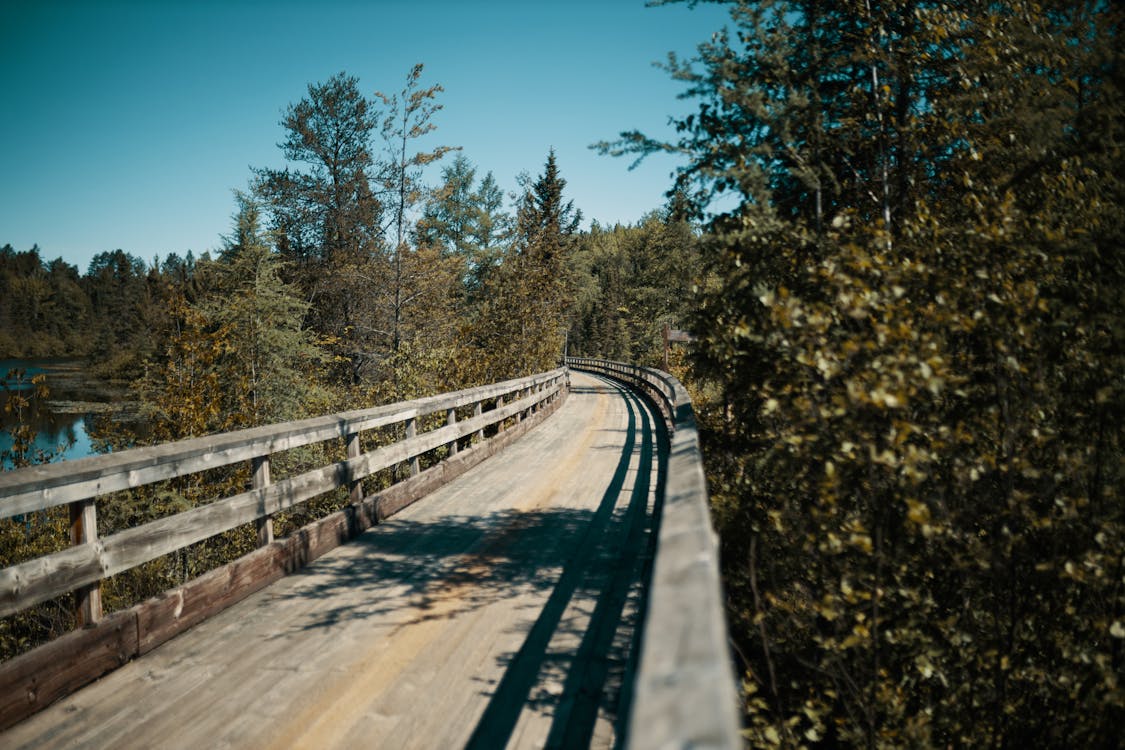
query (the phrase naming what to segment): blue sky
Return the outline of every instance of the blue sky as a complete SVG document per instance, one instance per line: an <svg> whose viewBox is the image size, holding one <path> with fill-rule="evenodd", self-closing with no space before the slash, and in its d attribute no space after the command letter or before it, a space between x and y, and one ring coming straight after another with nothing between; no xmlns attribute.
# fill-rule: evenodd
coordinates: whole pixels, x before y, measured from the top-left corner
<svg viewBox="0 0 1125 750"><path fill-rule="evenodd" d="M725 22L724 10L706 3L647 8L642 0L495 0L488 2L444 0L330 0L323 2L248 0L195 0L190 2L2 0L0 10L0 241L23 251L37 242L45 258L63 257L84 272L93 254L119 248L142 258L214 250L231 227L232 189L246 189L251 166L281 166L282 110L305 95L307 86L343 71L358 77L363 93L399 91L413 63L425 64L423 83L444 86L433 144L460 146L481 175L491 170L505 191L515 191L518 172L539 173L552 146L569 194L588 221L632 223L661 205L676 161L665 155L629 172L630 159L601 156L587 146L634 127L655 136L669 135L668 116L692 111L692 103L676 99L683 87L654 65L671 51L689 55Z"/></svg>

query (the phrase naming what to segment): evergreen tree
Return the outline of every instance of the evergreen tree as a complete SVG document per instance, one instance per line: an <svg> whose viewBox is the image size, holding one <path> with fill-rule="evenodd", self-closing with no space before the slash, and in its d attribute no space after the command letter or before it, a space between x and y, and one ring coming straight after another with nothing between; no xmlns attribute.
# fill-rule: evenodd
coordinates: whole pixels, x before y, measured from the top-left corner
<svg viewBox="0 0 1125 750"><path fill-rule="evenodd" d="M284 141L279 145L287 161L307 166L308 172L265 169L256 169L258 193L269 203L283 254L297 261L330 260L337 255L358 256L370 251L378 241L377 227L381 208L369 187L375 169L370 142L376 126L370 102L359 92L357 79L342 72L321 84L309 84L307 97L289 106L281 123L286 130Z"/></svg>
<svg viewBox="0 0 1125 750"><path fill-rule="evenodd" d="M475 169L465 156L457 155L451 165L442 169L442 183L431 195L416 228L417 241L420 246L436 246L445 254L458 258L463 265L462 276L466 301L471 302L479 295L484 277L500 260L510 232L511 218L503 212L504 196L490 171L477 183Z"/></svg>
<svg viewBox="0 0 1125 750"><path fill-rule="evenodd" d="M481 314L475 326L476 338L489 341L495 356L483 377L496 379L545 370L554 366L562 354L572 284L570 263L581 215L563 195L566 183L559 172L553 148L549 153L543 173L525 190L518 209L513 251L502 267L490 275Z"/></svg>
<svg viewBox="0 0 1125 750"><path fill-rule="evenodd" d="M307 97L289 107L282 122L287 134L280 146L287 160L306 167L307 171L257 169L254 190L268 208L280 253L294 264L289 273L298 281L309 304L309 325L331 343L336 367L335 380L357 383L376 361L380 331L372 323L376 316L369 289L382 282L383 208L372 187L379 171L373 157L372 140L378 122L371 102L360 93L357 78L339 72L325 83L309 85Z"/></svg>
<svg viewBox="0 0 1125 750"><path fill-rule="evenodd" d="M317 387L316 372L324 358L311 333L302 325L308 306L297 287L282 280L283 262L268 246L259 229L259 209L252 199L239 193L235 228L217 261L204 262L198 273L204 280L201 298L191 303L181 295L173 303L172 311L176 324L161 358L151 363L149 377L141 384L140 395L158 442L294 419L304 415Z"/></svg>

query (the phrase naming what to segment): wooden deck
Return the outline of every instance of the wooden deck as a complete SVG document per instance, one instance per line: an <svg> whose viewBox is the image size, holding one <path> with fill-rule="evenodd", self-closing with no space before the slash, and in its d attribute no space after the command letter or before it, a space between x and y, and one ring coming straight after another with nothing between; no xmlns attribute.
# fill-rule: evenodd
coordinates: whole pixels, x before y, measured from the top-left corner
<svg viewBox="0 0 1125 750"><path fill-rule="evenodd" d="M216 748L310 747L455 748L613 746L620 738L636 621L641 615L641 580L652 533L653 504L659 478L656 418L642 400L610 381L574 371L570 398L556 414L501 453L355 540L0 735L0 748L107 747Z"/></svg>

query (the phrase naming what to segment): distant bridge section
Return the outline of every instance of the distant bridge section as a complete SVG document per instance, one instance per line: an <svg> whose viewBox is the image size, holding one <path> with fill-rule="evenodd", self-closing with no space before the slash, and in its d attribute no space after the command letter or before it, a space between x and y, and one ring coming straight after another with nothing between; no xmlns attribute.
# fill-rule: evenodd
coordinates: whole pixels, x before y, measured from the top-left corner
<svg viewBox="0 0 1125 750"><path fill-rule="evenodd" d="M648 603L630 723L630 748L740 748L738 695L729 649L716 536L711 523L708 493L694 412L687 390L674 376L656 369L603 360L567 358L567 366L610 376L651 397L668 423L667 481L663 489L654 567L648 590Z"/></svg>

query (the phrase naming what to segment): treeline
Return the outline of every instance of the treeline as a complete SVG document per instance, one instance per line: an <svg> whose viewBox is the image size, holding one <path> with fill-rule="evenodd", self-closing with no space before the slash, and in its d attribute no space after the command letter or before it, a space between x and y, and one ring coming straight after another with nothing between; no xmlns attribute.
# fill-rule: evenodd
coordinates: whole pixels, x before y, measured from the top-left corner
<svg viewBox="0 0 1125 750"><path fill-rule="evenodd" d="M660 362L663 324L677 325L688 316L692 278L698 267L698 235L675 210L655 211L633 226L583 228L552 150L537 176L523 178L512 196L453 148L417 146L433 131L440 86L422 86L419 65L396 95L363 96L356 78L342 73L315 85L284 113L286 168L253 170L247 191L236 191L232 226L215 255L168 256L148 264L120 250L96 256L85 274L59 260L46 262L37 251L0 250L0 356L87 355L95 375L128 380L141 407L143 429L101 420L94 438L116 448L173 440L405 399L552 369L569 352ZM184 510L248 486L249 468L236 466L99 498L99 532L106 535ZM255 528L244 526L104 582L103 599L109 612L161 593L255 548ZM67 544L65 508L0 522L0 567L56 550ZM0 659L67 632L74 624L67 596L0 621ZM276 480L329 462L331 446L276 455L270 470ZM348 502L347 494L337 493L275 518L279 536ZM382 474L364 480L367 493L383 488L393 477ZM425 183L428 165L437 173L434 184ZM394 436L374 434L364 440L389 440ZM37 459L19 454L17 466Z"/></svg>
<svg viewBox="0 0 1125 750"><path fill-rule="evenodd" d="M120 250L100 253L94 257L85 273L60 258L47 260L38 246L19 252L9 244L0 249L0 357L32 358L36 357L87 356L128 350L144 354L152 352L151 323L157 313L156 302L164 276L172 266L194 264L190 254L186 261L171 255L166 262L164 272L146 265L144 261Z"/></svg>
<svg viewBox="0 0 1125 750"><path fill-rule="evenodd" d="M1125 150L1122 8L1107 2L782 1L731 4L730 27L669 68L699 101L698 111L680 120L672 144L628 132L604 151L639 154L672 150L690 156L676 183L701 215L717 197L703 245L704 280L692 326L697 336L692 380L699 399L735 644L744 679L747 738L753 747L1120 747L1125 717L1125 434Z"/></svg>

